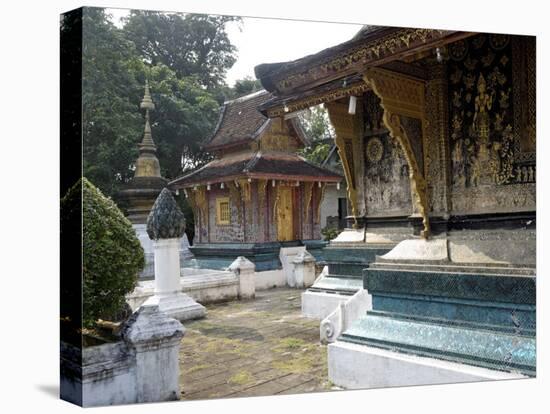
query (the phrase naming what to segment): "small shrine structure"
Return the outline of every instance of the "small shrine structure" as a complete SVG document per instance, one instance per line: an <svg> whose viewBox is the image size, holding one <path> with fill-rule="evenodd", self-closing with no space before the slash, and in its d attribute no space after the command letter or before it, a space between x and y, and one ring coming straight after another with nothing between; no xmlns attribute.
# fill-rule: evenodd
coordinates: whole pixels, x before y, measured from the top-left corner
<svg viewBox="0 0 550 414"><path fill-rule="evenodd" d="M279 117L270 119L256 109L271 98L271 94L263 90L246 96L224 103L216 129L203 148L214 155L214 159L205 166L168 183L171 190L184 192L194 212L195 218L195 240L191 250L201 267L212 268L225 268L239 256L244 256L255 264L257 272L274 271L285 280L289 275L292 257L306 248L313 253L325 244L321 240L320 207L327 184L338 185L343 178L338 174L309 162L296 153L309 143L296 117ZM270 279L266 284L279 285Z"/></svg>

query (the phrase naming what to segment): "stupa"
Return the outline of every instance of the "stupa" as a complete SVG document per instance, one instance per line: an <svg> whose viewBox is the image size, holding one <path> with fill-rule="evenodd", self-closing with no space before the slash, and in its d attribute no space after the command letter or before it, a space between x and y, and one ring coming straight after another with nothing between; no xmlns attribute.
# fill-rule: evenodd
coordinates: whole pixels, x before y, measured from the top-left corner
<svg viewBox="0 0 550 414"><path fill-rule="evenodd" d="M146 79L144 96L139 107L145 111L145 123L143 139L138 145L139 155L135 163L135 169L134 176L118 194L118 200L133 226L144 249L146 258L146 265L139 278L149 279L154 277L154 255L152 245L146 231L146 224L147 218L158 195L169 181L161 176L160 164L156 154L157 149L152 137L150 121L150 112L156 108L152 100L148 83ZM193 256L188 249L189 243L186 235L183 235L180 250L180 260L188 259Z"/></svg>

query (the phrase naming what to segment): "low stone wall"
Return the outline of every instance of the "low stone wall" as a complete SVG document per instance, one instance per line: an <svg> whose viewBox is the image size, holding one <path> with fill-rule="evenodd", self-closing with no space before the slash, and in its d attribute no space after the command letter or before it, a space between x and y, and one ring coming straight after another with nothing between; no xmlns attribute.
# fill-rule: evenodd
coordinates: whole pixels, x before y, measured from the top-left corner
<svg viewBox="0 0 550 414"><path fill-rule="evenodd" d="M61 398L82 406L101 406L132 403L137 401L136 388L136 364L135 351L123 341L82 348L82 363L80 367L80 350L72 345L61 343Z"/></svg>
<svg viewBox="0 0 550 414"><path fill-rule="evenodd" d="M180 343L185 331L181 323L159 311L157 304L147 303L132 315L122 329L122 336L120 341L82 348L61 342L61 379L60 390L62 399L84 407L100 406L173 400L179 399L179 366L178 359Z"/></svg>
<svg viewBox="0 0 550 414"><path fill-rule="evenodd" d="M196 301L202 304L212 303L237 299L239 291L239 279L233 272L227 271L219 271L208 269L182 268L180 282L182 292L188 295ZM154 280L148 281L140 281L134 291L126 297L127 302L134 311L149 298L154 295Z"/></svg>

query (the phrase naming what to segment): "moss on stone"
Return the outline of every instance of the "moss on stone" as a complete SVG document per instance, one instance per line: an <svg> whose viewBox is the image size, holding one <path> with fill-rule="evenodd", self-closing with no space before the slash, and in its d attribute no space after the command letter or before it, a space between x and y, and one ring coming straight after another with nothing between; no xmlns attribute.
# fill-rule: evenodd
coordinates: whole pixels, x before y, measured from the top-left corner
<svg viewBox="0 0 550 414"><path fill-rule="evenodd" d="M245 370L241 370L230 378L228 381L229 384L243 385L249 384L254 382L255 380L254 376L248 371Z"/></svg>
<svg viewBox="0 0 550 414"><path fill-rule="evenodd" d="M278 345L276 349L277 351L277 348L282 348L285 350L294 350L306 348L311 346L311 344L309 344L303 340L299 338L288 337L290 338L285 338L280 340Z"/></svg>
<svg viewBox="0 0 550 414"><path fill-rule="evenodd" d="M187 373L185 374L191 374L195 372L207 369L213 366L209 364L200 364L198 365L193 366L185 372Z"/></svg>

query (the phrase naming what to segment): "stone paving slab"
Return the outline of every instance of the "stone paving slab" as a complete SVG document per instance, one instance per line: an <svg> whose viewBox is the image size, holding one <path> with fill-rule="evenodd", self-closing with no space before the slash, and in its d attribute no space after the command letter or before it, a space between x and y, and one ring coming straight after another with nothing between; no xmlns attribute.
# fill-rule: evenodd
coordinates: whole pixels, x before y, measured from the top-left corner
<svg viewBox="0 0 550 414"><path fill-rule="evenodd" d="M327 391L333 389L327 377L326 346L319 343L319 321L301 317L301 290L278 288L257 292L254 300L207 305L207 318L184 323L187 330L182 342L180 353L180 377L181 399L186 400L237 397L243 397Z"/></svg>

